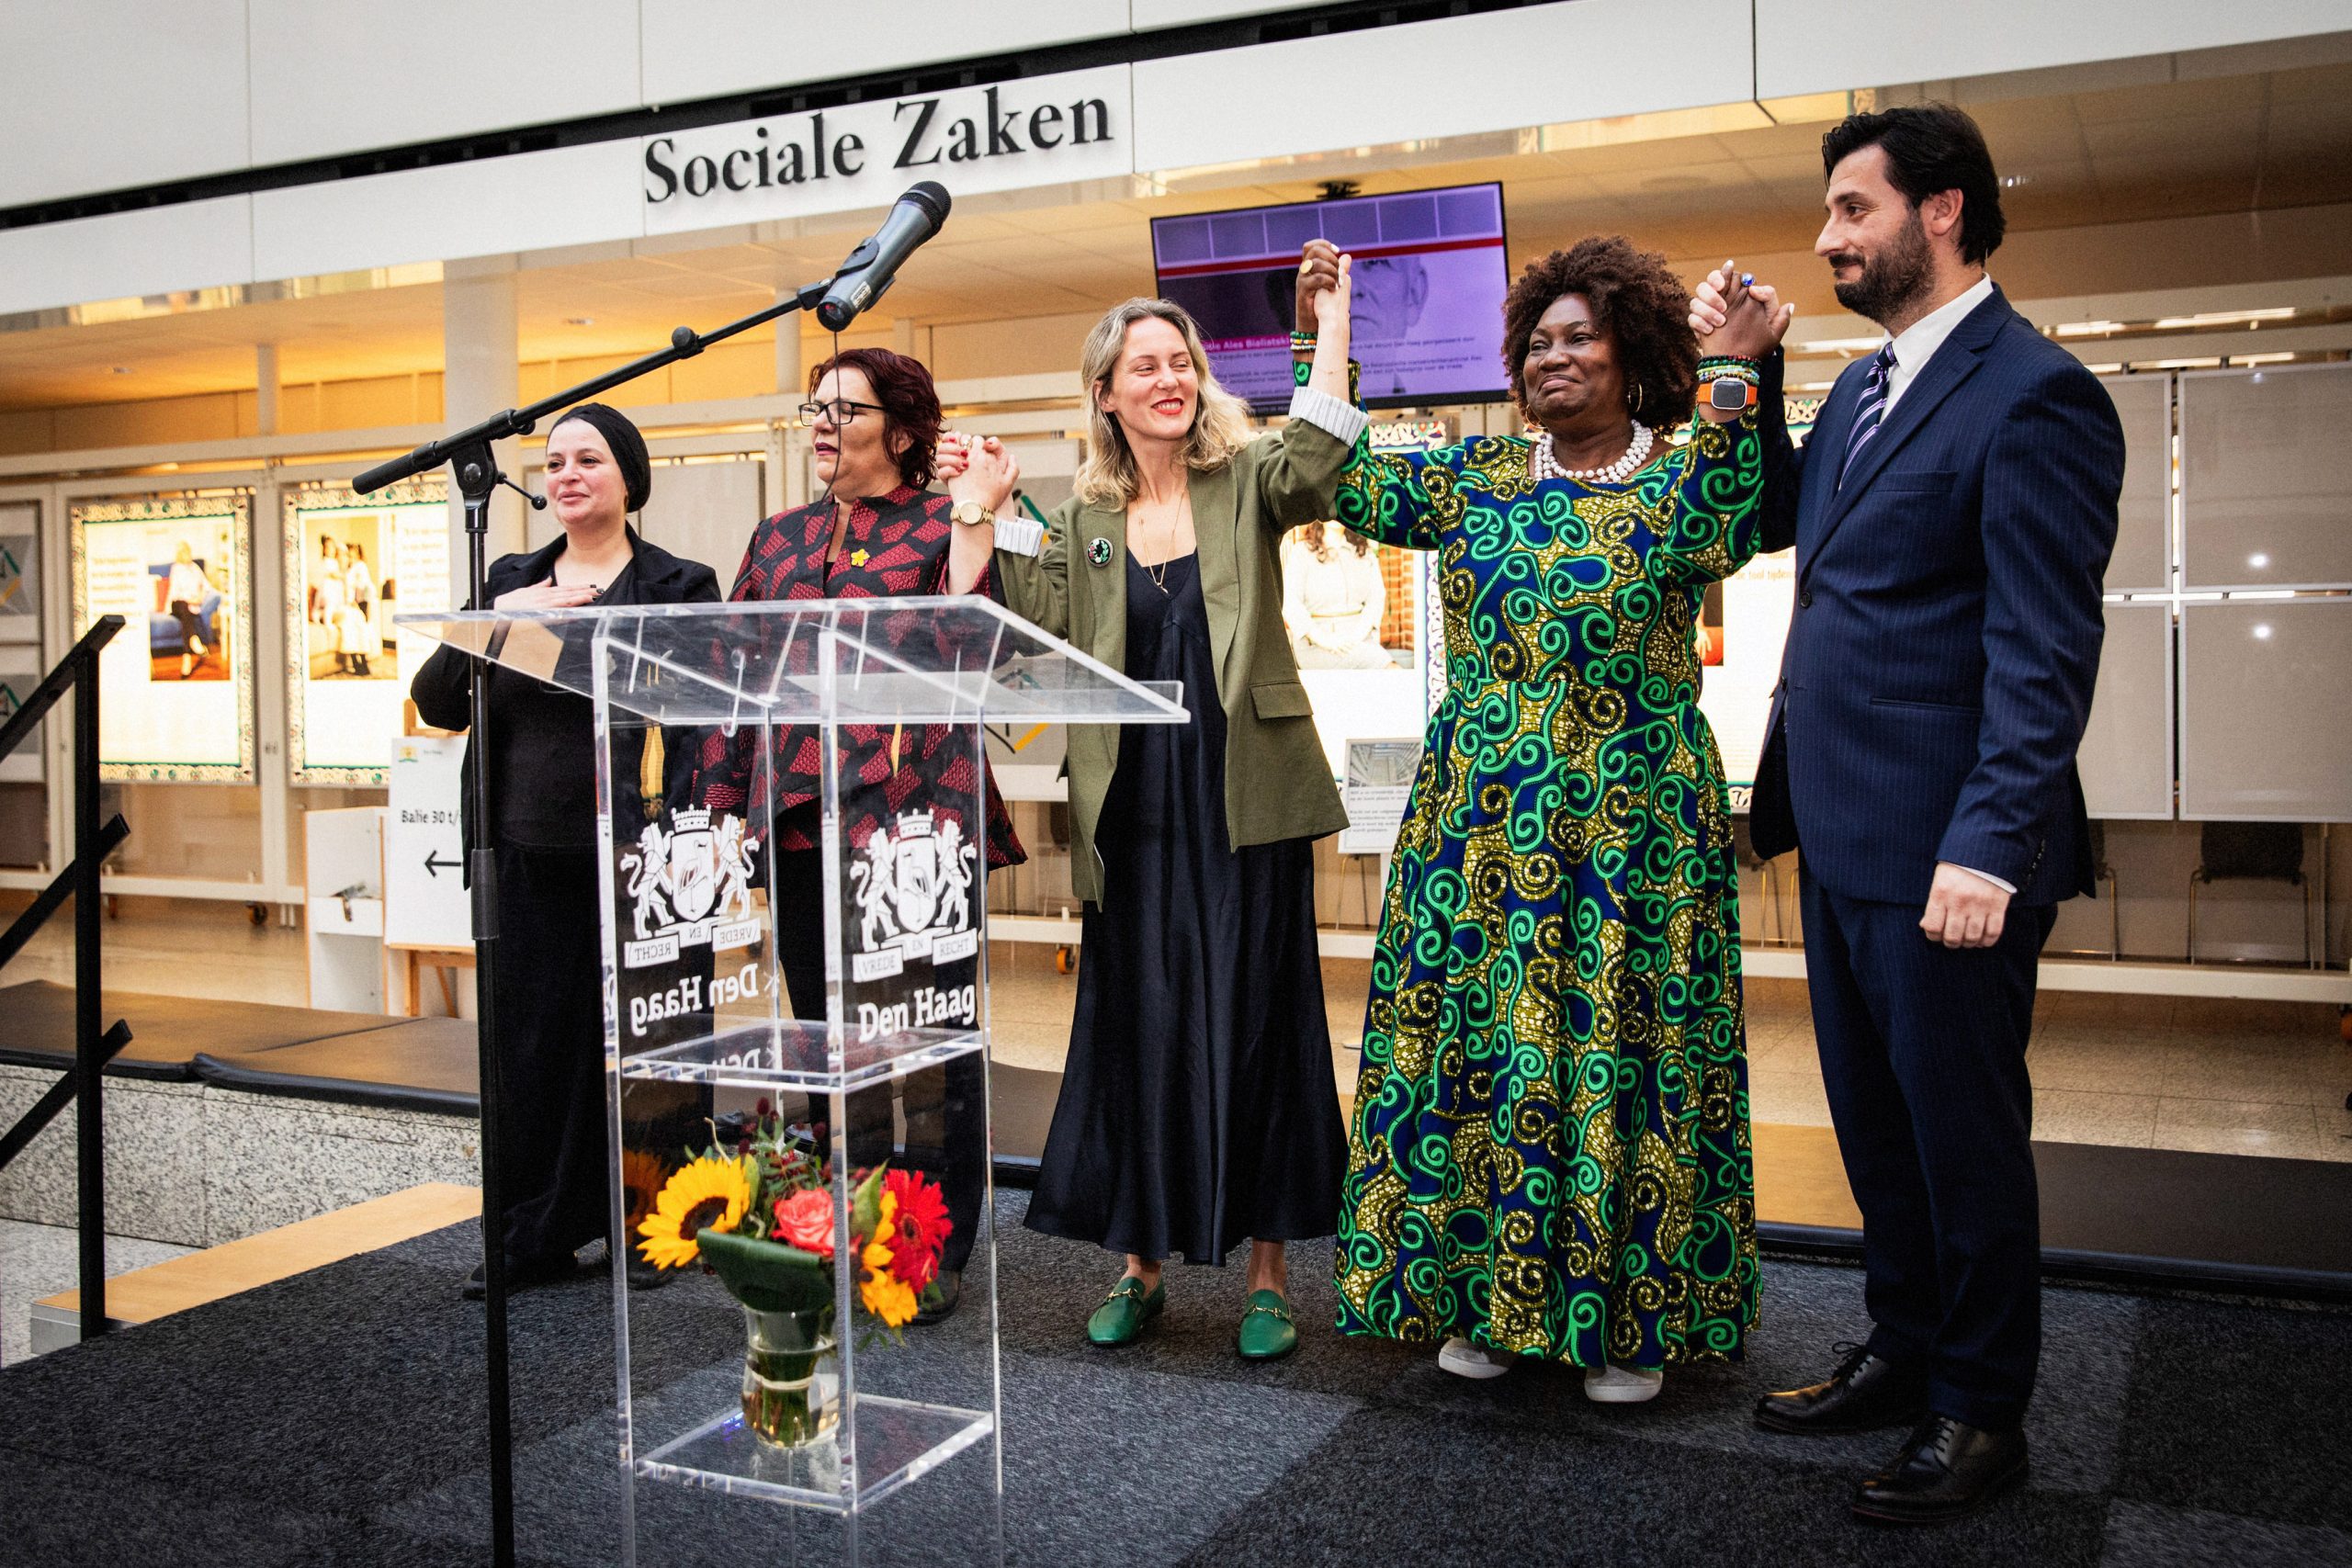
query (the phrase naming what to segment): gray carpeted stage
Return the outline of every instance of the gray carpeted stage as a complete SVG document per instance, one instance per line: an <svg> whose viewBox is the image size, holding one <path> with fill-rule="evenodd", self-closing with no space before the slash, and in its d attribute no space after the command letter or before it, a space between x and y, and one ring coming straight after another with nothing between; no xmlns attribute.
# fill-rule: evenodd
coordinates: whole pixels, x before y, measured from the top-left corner
<svg viewBox="0 0 2352 1568"><path fill-rule="evenodd" d="M1764 1323L1745 1367L1676 1374L1654 1405L1606 1411L1586 1404L1572 1371L1530 1365L1480 1385L1439 1373L1430 1354L1333 1337L1328 1245L1297 1247L1293 1272L1305 1343L1288 1362L1248 1367L1230 1352L1239 1271L1171 1270L1170 1313L1148 1341L1122 1352L1092 1350L1079 1325L1114 1272L1103 1255L1019 1230L1023 1193L1001 1192L1008 1561L1029 1565L1483 1563L2091 1565L2352 1563L2352 1314L2341 1309L2052 1288L2030 1491L1943 1532L1893 1535L1851 1524L1841 1505L1849 1478L1893 1447L1894 1435L1807 1442L1754 1432L1745 1416L1755 1392L1814 1373L1862 1322L1859 1274L1833 1265L1768 1263ZM0 1371L0 1562L55 1568L232 1564L239 1568L441 1568L487 1562L481 1314L454 1287L476 1254L471 1227L458 1227ZM607 1283L592 1274L514 1301L519 1546L526 1562L570 1565L615 1562L618 1527ZM742 1565L830 1561L827 1527L799 1511L664 1488L639 1490L646 1562ZM723 1397L741 1349L736 1313L700 1280L639 1299L640 1381ZM977 1455L965 1455L868 1516L865 1561L930 1564L980 1521L967 1513ZM946 1360L978 1352L978 1318L966 1313L885 1354Z"/></svg>

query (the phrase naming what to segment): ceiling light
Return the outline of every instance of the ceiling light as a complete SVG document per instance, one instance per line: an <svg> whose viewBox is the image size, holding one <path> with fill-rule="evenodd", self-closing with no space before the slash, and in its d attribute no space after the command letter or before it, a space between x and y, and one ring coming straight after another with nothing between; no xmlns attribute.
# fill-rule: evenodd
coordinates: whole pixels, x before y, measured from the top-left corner
<svg viewBox="0 0 2352 1568"><path fill-rule="evenodd" d="M2107 334L2127 330L2126 323L2110 320L2098 320L2062 323L2051 329L2054 335L2060 338Z"/></svg>
<svg viewBox="0 0 2352 1568"><path fill-rule="evenodd" d="M2034 176L2030 174L2014 174L2000 178L1999 183L2002 188L2013 189L2033 183Z"/></svg>
<svg viewBox="0 0 2352 1568"><path fill-rule="evenodd" d="M2258 552L2248 557L2247 565L2254 570L2264 570L2269 566L2269 556L2266 553Z"/></svg>
<svg viewBox="0 0 2352 1568"><path fill-rule="evenodd" d="M2298 312L2292 306L2199 313L2190 315L2161 318L2153 324L2156 330L2177 330L2225 325L2251 325L2264 321L2292 319Z"/></svg>
<svg viewBox="0 0 2352 1568"><path fill-rule="evenodd" d="M2267 624L2257 624L2252 628L2253 636L2259 640L2267 640L2273 636L2273 627Z"/></svg>
<svg viewBox="0 0 2352 1568"><path fill-rule="evenodd" d="M1792 345L1796 353L1838 353L1855 354L1876 351L1886 340L1882 336L1812 340Z"/></svg>

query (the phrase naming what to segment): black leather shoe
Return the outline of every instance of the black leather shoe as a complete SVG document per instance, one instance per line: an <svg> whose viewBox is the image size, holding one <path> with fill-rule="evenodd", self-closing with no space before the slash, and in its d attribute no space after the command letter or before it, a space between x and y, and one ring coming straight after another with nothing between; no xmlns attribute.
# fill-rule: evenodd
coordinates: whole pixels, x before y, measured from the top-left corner
<svg viewBox="0 0 2352 1568"><path fill-rule="evenodd" d="M919 1300L917 1312L912 1321L916 1325L925 1325L941 1321L953 1314L960 1302L960 1270L940 1269L931 1285L925 1288Z"/></svg>
<svg viewBox="0 0 2352 1568"><path fill-rule="evenodd" d="M1755 1406L1754 1423L1764 1429L1789 1434L1842 1435L1919 1423L1927 1415L1928 1382L1924 1367L1900 1365L1873 1354L1865 1347L1853 1347L1826 1381L1805 1387L1766 1394Z"/></svg>
<svg viewBox="0 0 2352 1568"><path fill-rule="evenodd" d="M505 1270L505 1285L509 1294L537 1286L569 1280L578 1272L578 1264L571 1255L564 1255L558 1258L543 1259L508 1259ZM462 1285L461 1295L468 1301L479 1301L487 1298L485 1267L478 1262Z"/></svg>
<svg viewBox="0 0 2352 1568"><path fill-rule="evenodd" d="M1940 1523L1973 1512L2024 1481L2029 1470L2027 1443L2021 1432L1990 1433L1942 1415L1932 1415L1912 1433L1900 1455L1888 1469L1860 1483L1850 1505L1855 1517L1874 1523L1903 1525Z"/></svg>

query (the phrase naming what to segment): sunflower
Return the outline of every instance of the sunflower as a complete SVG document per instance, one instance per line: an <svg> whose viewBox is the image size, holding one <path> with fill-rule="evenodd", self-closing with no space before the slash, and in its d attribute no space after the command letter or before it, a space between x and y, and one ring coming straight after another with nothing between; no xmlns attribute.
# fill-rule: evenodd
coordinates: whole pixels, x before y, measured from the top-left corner
<svg viewBox="0 0 2352 1568"><path fill-rule="evenodd" d="M653 1211L667 1173L665 1164L653 1155L641 1149L625 1148L623 1152L622 1181L625 1203L624 1235L635 1232L641 1222Z"/></svg>
<svg viewBox="0 0 2352 1568"><path fill-rule="evenodd" d="M897 1198L886 1190L881 1197L876 1235L883 1238L868 1242L860 1251L860 1259L866 1272L860 1281L860 1300L866 1310L887 1326L896 1329L911 1320L917 1309L916 1292L911 1285L897 1277L891 1270L893 1257L888 1239L897 1223Z"/></svg>
<svg viewBox="0 0 2352 1568"><path fill-rule="evenodd" d="M702 1156L677 1171L661 1190L654 1212L637 1227L645 1239L639 1247L648 1261L662 1269L681 1268L695 1259L699 1252L694 1238L706 1228L724 1233L734 1231L747 1211L752 1197L751 1178L744 1163Z"/></svg>

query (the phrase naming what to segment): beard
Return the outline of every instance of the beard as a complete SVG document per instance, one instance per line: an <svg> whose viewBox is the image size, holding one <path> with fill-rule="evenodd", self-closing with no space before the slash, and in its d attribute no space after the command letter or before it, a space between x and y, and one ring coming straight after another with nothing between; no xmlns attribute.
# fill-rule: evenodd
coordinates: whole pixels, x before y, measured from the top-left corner
<svg viewBox="0 0 2352 1568"><path fill-rule="evenodd" d="M1892 243L1878 254L1860 258L1862 270L1855 281L1834 283L1834 292L1839 303L1848 310L1883 325L1930 288L1933 257L1916 207ZM1851 252L1832 257L1833 265L1856 259Z"/></svg>

